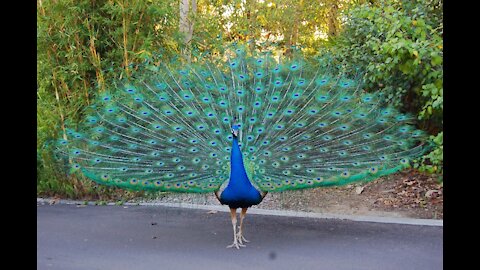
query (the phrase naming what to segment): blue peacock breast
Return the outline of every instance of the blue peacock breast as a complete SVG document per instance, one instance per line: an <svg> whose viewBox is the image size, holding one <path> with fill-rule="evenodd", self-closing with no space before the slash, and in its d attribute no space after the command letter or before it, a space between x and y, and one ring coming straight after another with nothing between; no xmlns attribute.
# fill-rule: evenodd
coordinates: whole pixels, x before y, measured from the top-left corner
<svg viewBox="0 0 480 270"><path fill-rule="evenodd" d="M228 205L232 208L244 208L259 204L263 199L261 194L254 186L250 184L250 185L241 186L235 185L228 185L219 195L219 201L223 204Z"/></svg>
<svg viewBox="0 0 480 270"><path fill-rule="evenodd" d="M221 189L216 193L217 197L222 204L229 205L230 208L246 208L260 203L263 198L262 194L253 186L248 177L245 168L243 161L243 156L240 149L237 136L238 134L238 126L234 125L232 128L233 134L232 146L230 164L231 165L230 178L228 184L223 190Z"/></svg>

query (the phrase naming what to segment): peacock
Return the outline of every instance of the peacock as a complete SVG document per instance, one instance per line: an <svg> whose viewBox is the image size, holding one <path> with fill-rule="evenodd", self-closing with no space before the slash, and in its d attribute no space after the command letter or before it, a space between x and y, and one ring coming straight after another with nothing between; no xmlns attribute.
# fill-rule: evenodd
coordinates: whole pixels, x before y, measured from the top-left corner
<svg viewBox="0 0 480 270"><path fill-rule="evenodd" d="M139 65L131 77L119 81L100 94L86 110L82 121L76 128L66 127L63 138L55 142L56 152L72 173L79 173L100 184L134 190L152 190L173 192L214 193L221 205L228 205L233 229L233 242L228 248L245 247L243 222L249 207L259 204L268 193L309 188L342 185L358 181L368 181L409 167L414 159L424 154L428 149L427 134L416 128L414 117L402 113L385 103L380 91L373 89L363 89L359 73L345 72L331 65L322 65L297 55L282 58L271 51L255 52L239 45L225 49L221 56L215 57L211 54L199 54L186 61L156 61L152 58ZM237 229L237 209L241 209L239 225Z"/></svg>

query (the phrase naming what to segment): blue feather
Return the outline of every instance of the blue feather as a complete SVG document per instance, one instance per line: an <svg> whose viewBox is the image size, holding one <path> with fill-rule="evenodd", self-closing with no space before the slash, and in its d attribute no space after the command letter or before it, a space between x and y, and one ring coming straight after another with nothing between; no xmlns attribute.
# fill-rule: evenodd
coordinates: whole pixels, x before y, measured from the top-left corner
<svg viewBox="0 0 480 270"><path fill-rule="evenodd" d="M260 203L263 198L260 192L253 186L248 177L245 168L243 160L243 156L240 149L237 136L234 136L232 143L231 156L230 162L231 166L230 180L227 186L219 195L220 203L228 205L232 208L246 208ZM234 125L231 129L238 130L238 126Z"/></svg>

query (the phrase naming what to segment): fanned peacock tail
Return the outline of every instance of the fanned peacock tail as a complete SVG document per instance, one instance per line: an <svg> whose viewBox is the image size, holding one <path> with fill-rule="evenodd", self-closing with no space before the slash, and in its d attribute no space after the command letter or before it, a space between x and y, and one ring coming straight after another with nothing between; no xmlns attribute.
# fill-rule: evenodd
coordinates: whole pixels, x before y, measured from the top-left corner
<svg viewBox="0 0 480 270"><path fill-rule="evenodd" d="M209 192L217 190L229 177L229 163L232 137L231 128L234 123L240 127L239 141L250 180L263 191L274 191L343 184L362 180L367 181L408 167L412 159L426 152L425 134L414 127L412 118L389 107L382 106L378 95L364 91L358 79L350 79L327 68L314 68L299 57L278 61L269 53L250 54L240 47L226 51L222 60L210 60L199 58L191 64L169 63L151 61L141 67L135 76L100 96L90 108L84 122L78 130L67 129L67 140L57 141L57 152L66 158L72 171L79 171L98 183L132 189L144 189L183 192Z"/></svg>

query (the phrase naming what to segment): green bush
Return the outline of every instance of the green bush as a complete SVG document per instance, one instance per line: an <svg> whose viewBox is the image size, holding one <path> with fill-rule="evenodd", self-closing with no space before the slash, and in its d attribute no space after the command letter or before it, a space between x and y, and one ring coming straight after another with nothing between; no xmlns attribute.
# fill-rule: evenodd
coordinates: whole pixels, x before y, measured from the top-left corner
<svg viewBox="0 0 480 270"><path fill-rule="evenodd" d="M420 127L430 133L435 145L435 150L422 159L422 166L416 165L421 169L430 172L442 172L443 150L443 102L443 17L442 8L444 3L440 0L421 1L417 0L406 1L375 1L354 7L347 14L347 20L341 35L327 43L320 53L329 56L333 64L346 66L350 70L361 67L364 74L365 90L370 91L382 91L387 102L397 107L402 111L416 115L420 121Z"/></svg>
<svg viewBox="0 0 480 270"><path fill-rule="evenodd" d="M439 132L435 137L434 135L430 136L430 140L432 141L435 146L434 150L428 154L421 158L420 163L415 164L415 168L417 168L421 171L425 171L430 173L434 173L443 174L443 132Z"/></svg>

